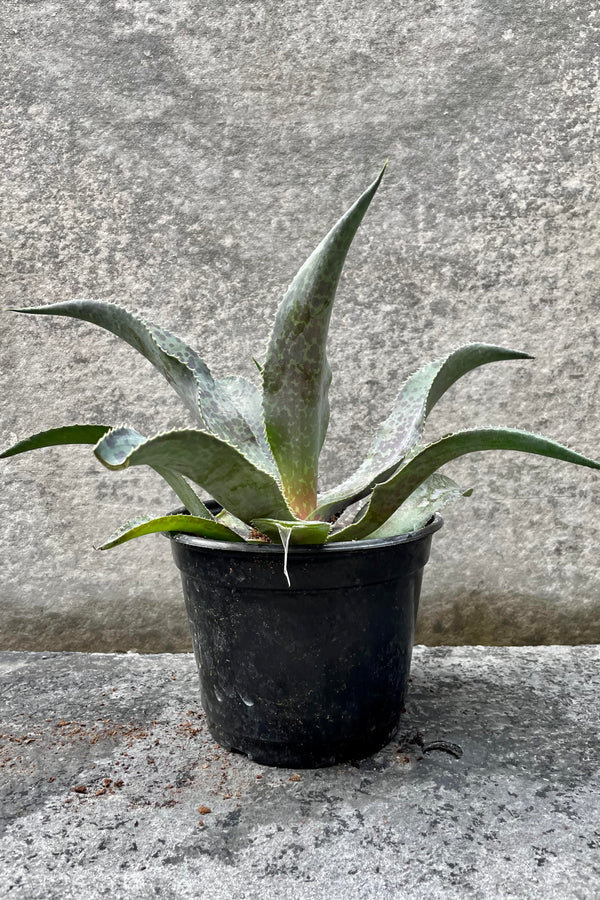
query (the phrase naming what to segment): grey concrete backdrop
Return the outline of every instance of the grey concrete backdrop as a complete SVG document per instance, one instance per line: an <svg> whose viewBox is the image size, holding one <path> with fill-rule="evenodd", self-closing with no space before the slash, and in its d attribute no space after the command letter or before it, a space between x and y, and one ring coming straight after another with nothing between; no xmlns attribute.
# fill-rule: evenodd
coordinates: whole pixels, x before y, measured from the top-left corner
<svg viewBox="0 0 600 900"><path fill-rule="evenodd" d="M592 0L448 0L444 2L331 0L321 3L247 0L21 3L7 0L0 7L5 73L2 78L3 307L87 296L123 302L196 344L218 375L235 371L253 377L252 354L261 354L278 301L297 268L325 231L390 157L388 173L349 256L332 323L333 415L323 459L323 487L340 480L366 448L371 430L385 416L400 382L418 366L472 339L504 344L536 354L536 362L499 364L466 377L438 406L429 435L479 423L512 425L542 432L591 455L599 455L598 200L597 98L600 13ZM165 540L148 538L100 555L91 548L130 515L172 508L173 495L149 472L108 473L85 448L64 448L10 460L1 466L2 644L3 648L176 650L190 647L178 581ZM447 468L475 496L447 512L426 574L418 640L433 643L597 642L600 604L597 561L599 480L596 473L521 454L477 454ZM76 421L127 422L149 433L188 421L174 393L134 351L92 326L1 313L1 444L43 428Z"/></svg>

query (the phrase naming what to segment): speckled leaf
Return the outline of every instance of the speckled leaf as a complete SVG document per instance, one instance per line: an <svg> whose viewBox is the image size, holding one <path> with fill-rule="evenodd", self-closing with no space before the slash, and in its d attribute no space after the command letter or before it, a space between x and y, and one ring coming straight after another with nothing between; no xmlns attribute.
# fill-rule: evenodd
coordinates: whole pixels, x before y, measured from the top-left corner
<svg viewBox="0 0 600 900"><path fill-rule="evenodd" d="M0 453L0 458L6 458L17 454L47 447L74 444L95 444L114 426L89 424L75 424L42 431L18 442Z"/></svg>
<svg viewBox="0 0 600 900"><path fill-rule="evenodd" d="M114 426L98 425L71 425L52 429L32 435L0 453L0 459L32 450L61 445L80 444L95 445L106 434L112 430ZM209 519L214 518L192 489L180 475L167 469L153 468L163 477L177 494L190 512L194 515ZM129 430L136 434L139 442L145 441L144 437L131 429Z"/></svg>
<svg viewBox="0 0 600 900"><path fill-rule="evenodd" d="M128 426L119 426L107 433L97 444L94 448L94 454L108 469L119 469L127 467L128 459L133 451L140 446L146 443L148 439L133 428ZM158 464L159 468L173 469L168 460L163 459Z"/></svg>
<svg viewBox="0 0 600 900"><path fill-rule="evenodd" d="M290 532L290 545L319 545L324 543L332 527L330 523L324 522L303 522L299 523L268 518L256 518L252 523L258 530L265 534L274 542L279 543L282 529Z"/></svg>
<svg viewBox="0 0 600 900"><path fill-rule="evenodd" d="M111 431L102 438L93 451L99 460L110 469L117 469L138 465L167 468L185 476L204 488L219 504L247 523L257 516L294 519L276 481L270 473L257 467L234 447L213 435L190 429L170 432L145 440L132 429L123 427Z"/></svg>
<svg viewBox="0 0 600 900"><path fill-rule="evenodd" d="M256 440L264 455L264 459L271 473L279 477L277 467L267 440L265 429L262 405L262 396L258 387L247 379L241 376L227 376L217 380L217 385L228 394L232 402L246 420Z"/></svg>
<svg viewBox="0 0 600 900"><path fill-rule="evenodd" d="M369 539L389 537L413 532L426 525L433 515L449 503L472 494L472 490L463 490L450 478L440 473L436 472L428 478L413 492L396 512L381 526L369 534Z"/></svg>
<svg viewBox="0 0 600 900"><path fill-rule="evenodd" d="M267 436L281 474L284 492L296 514L304 519L315 507L319 454L325 437L329 416L328 392L331 374L326 355L326 339L336 289L348 249L383 175L383 169L381 174L335 225L300 269L288 289L278 310L263 369L263 401Z"/></svg>
<svg viewBox="0 0 600 900"><path fill-rule="evenodd" d="M15 311L28 314L65 316L83 320L108 330L129 344L149 360L167 380L194 415L200 426L234 445L259 465L269 465L271 457L260 448L248 423L232 401L230 393L214 380L207 365L197 352L176 336L156 325L127 311L115 303L81 299Z"/></svg>
<svg viewBox="0 0 600 900"><path fill-rule="evenodd" d="M463 346L446 357L426 365L406 380L395 399L391 413L379 427L372 442L367 456L359 468L341 484L320 496L314 515L322 519L328 519L368 494L376 483L387 480L414 446L422 433L426 418L436 402L460 377L482 365L496 361L533 358L526 353L492 345L476 343Z"/></svg>
<svg viewBox="0 0 600 900"><path fill-rule="evenodd" d="M600 463L568 449L562 445L541 436L514 429L502 428L482 428L455 433L427 446L389 479L375 487L364 513L360 520L330 536L329 540L333 542L365 538L387 521L421 483L444 464L467 453L488 450L515 450L553 458L600 470Z"/></svg>
<svg viewBox="0 0 600 900"><path fill-rule="evenodd" d="M235 516L227 510L223 509L216 516L216 520L229 528L238 534L243 540L252 542L252 536L253 528Z"/></svg>
<svg viewBox="0 0 600 900"><path fill-rule="evenodd" d="M233 531L222 524L205 518L189 515L177 514L155 518L143 516L134 517L118 529L97 549L106 550L133 539L149 534L163 532L175 532L196 535L220 541L226 541L239 542L244 540Z"/></svg>
<svg viewBox="0 0 600 900"><path fill-rule="evenodd" d="M210 372L198 354L178 338L113 303L94 300L82 299L35 307L14 310L23 313L37 315L48 315L70 317L85 321L108 330L129 344L149 360L174 388L185 404L202 424L198 403L198 393L199 381L213 382Z"/></svg>

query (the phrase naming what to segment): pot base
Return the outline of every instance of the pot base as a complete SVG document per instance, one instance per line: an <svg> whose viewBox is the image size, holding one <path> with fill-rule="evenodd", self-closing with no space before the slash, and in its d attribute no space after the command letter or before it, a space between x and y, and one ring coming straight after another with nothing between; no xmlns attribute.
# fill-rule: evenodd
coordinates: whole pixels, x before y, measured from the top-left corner
<svg viewBox="0 0 600 900"><path fill-rule="evenodd" d="M398 722L391 727L349 742L345 741L338 743L329 740L326 745L320 746L314 742L292 744L245 739L243 749L237 747L228 740L226 735L213 725L209 726L212 735L222 748L228 751L244 755L250 760L262 766L299 769L310 769L333 766L340 764L351 764L374 755L390 742L397 730Z"/></svg>

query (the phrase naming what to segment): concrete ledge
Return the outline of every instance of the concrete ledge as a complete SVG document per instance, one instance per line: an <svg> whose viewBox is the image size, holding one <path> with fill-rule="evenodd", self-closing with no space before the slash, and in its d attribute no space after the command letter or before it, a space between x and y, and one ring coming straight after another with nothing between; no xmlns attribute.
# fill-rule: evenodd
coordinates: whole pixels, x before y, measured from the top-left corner
<svg viewBox="0 0 600 900"><path fill-rule="evenodd" d="M416 648L407 711L396 740L377 756L355 765L299 772L263 768L218 748L206 730L193 658L186 655L0 653L0 681L4 703L0 745L2 804L0 855L0 895L15 898L204 898L211 900L394 898L579 898L600 897L600 827L597 808L599 784L600 646L521 648ZM464 753L458 759L444 743L458 744Z"/></svg>

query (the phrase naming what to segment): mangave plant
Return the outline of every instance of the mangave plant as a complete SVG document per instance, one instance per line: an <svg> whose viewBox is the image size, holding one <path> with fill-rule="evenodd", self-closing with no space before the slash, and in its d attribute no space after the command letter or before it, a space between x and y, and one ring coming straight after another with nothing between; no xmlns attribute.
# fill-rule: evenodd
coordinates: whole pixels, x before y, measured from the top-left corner
<svg viewBox="0 0 600 900"><path fill-rule="evenodd" d="M467 493L438 469L465 453L486 450L519 450L598 469L599 463L544 437L510 428L482 428L458 431L430 444L420 444L425 422L436 402L461 376L486 363L532 358L526 353L481 343L468 344L418 370L402 384L389 414L374 435L365 461L338 486L318 496L318 463L329 420L328 393L331 375L326 353L327 334L336 289L348 249L384 174L385 168L328 233L297 273L279 306L263 365L259 365L261 388L241 377L214 378L202 356L173 334L115 304L90 300L75 300L15 311L29 314L73 317L105 328L139 351L161 372L194 416L195 426L146 437L130 427L101 424L72 424L31 435L0 454L7 457L34 449L65 444L90 444L97 459L109 469L148 465L166 480L185 506L185 514L137 517L127 522L101 546L106 549L147 533L175 531L193 534L220 541L271 541L285 546L363 540L411 532L423 526L443 505ZM215 515L201 500L190 483L202 487L223 509Z"/></svg>

